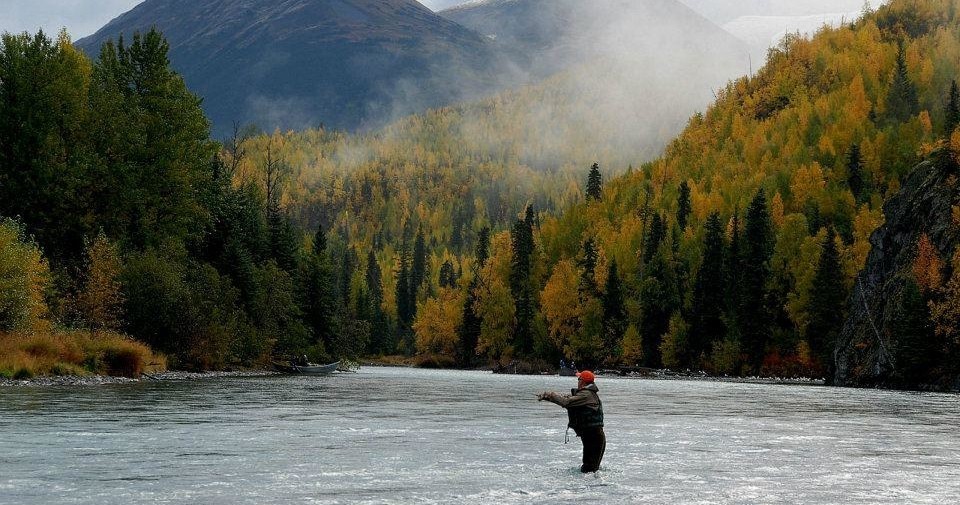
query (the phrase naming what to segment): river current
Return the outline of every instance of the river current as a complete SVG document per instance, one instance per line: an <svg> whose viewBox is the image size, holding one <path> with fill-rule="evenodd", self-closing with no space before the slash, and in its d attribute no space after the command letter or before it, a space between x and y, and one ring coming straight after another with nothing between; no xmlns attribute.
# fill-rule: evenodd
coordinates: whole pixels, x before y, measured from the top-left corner
<svg viewBox="0 0 960 505"><path fill-rule="evenodd" d="M569 391L575 378L389 368L364 368L358 373L319 377L228 378L82 387L0 387L0 505L104 504L550 504L924 504L957 503L960 497L960 397L955 395L717 382L597 378L605 411L607 450L599 473L582 476L578 470L581 446L571 431L569 444L564 443L566 416L562 408L535 399L541 390Z"/></svg>

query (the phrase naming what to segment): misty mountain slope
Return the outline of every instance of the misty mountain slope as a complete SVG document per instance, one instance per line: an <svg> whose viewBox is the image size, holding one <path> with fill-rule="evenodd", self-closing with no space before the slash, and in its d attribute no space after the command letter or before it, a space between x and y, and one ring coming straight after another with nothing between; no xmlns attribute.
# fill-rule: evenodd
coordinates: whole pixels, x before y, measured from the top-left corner
<svg viewBox="0 0 960 505"><path fill-rule="evenodd" d="M228 130L233 121L254 122L265 128L295 128L323 124L349 129L379 125L389 119L420 110L478 96L504 84L499 73L507 61L489 40L437 15L414 0L149 0L115 19L93 35L76 42L86 53L96 56L103 41L156 27L170 40L170 59L192 90L204 99L204 107L218 135Z"/></svg>
<svg viewBox="0 0 960 505"><path fill-rule="evenodd" d="M526 54L532 64L527 68L533 77L552 76L549 80L520 93L508 92L499 98L503 110L509 110L517 137L501 139L523 153L542 153L523 158L538 166L568 163L583 164L592 156L617 171L626 169L629 163L657 157L665 144L679 132L690 115L714 100L714 91L749 71L749 57L746 45L675 0L628 1L624 0L600 0L589 2L570 0L491 0L473 2L440 12L444 16ZM585 152L569 146L593 146Z"/></svg>
<svg viewBox="0 0 960 505"><path fill-rule="evenodd" d="M599 0L588 2L573 0L488 0L468 3L441 11L441 15L473 30L526 53L532 58L534 74L544 75L597 58L613 57L630 61L661 63L677 59L681 62L706 55L702 62L708 66L707 72L725 73L724 80L746 72L738 66L746 59L746 50L742 43L719 27L676 0ZM692 78L710 77L706 72Z"/></svg>

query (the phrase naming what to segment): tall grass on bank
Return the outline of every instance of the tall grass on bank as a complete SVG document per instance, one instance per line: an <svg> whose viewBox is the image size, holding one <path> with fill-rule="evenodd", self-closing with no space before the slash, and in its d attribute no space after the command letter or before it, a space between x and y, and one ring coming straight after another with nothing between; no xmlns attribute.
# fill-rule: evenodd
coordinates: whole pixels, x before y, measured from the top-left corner
<svg viewBox="0 0 960 505"><path fill-rule="evenodd" d="M166 369L166 360L164 356L155 353L147 346L118 333L71 330L67 331L0 333L0 377L21 379L44 375L89 375L93 374L132 377L138 377L145 371L161 371Z"/></svg>

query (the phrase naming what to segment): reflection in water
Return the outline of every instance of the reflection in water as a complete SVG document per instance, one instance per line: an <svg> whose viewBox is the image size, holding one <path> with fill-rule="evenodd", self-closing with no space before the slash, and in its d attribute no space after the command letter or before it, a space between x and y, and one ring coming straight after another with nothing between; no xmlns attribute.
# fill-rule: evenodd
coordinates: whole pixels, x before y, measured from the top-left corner
<svg viewBox="0 0 960 505"><path fill-rule="evenodd" d="M606 414L608 449L599 475L579 475L580 441L563 444L566 417L562 410L536 401L535 392L547 389L563 391L575 385L572 378L499 376L487 373L365 368L360 373L321 377L258 377L86 387L2 388L0 396L0 504L261 503L579 503L589 499L604 504L664 503L951 503L960 492L960 439L956 432L960 398L953 395L705 382L598 378Z"/></svg>

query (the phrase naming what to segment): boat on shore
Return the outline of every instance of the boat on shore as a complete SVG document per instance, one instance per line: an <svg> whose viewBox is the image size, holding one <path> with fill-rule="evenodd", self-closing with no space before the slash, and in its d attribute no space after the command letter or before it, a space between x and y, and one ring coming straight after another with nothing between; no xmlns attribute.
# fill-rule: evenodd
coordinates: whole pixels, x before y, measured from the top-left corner
<svg viewBox="0 0 960 505"><path fill-rule="evenodd" d="M329 375L336 371L340 365L340 361L324 365L309 363L304 365L300 365L288 363L274 363L274 367L280 372L295 375Z"/></svg>

